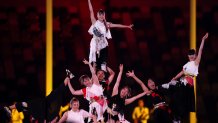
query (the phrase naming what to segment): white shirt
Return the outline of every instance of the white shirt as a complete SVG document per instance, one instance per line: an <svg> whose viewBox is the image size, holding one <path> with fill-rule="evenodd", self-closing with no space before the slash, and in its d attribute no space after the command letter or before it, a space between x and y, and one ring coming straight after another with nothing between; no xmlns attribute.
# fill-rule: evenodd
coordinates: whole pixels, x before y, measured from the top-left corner
<svg viewBox="0 0 218 123"><path fill-rule="evenodd" d="M184 74L187 75L185 74L196 76L198 75L198 69L199 65L197 65L196 66L195 61L190 61L186 63L183 67Z"/></svg>
<svg viewBox="0 0 218 123"><path fill-rule="evenodd" d="M83 89L82 90L84 94L84 96L88 101L92 100L90 99L96 96L99 97L99 96L103 96L103 89L101 85L98 85L94 84L90 87L87 87Z"/></svg>
<svg viewBox="0 0 218 123"><path fill-rule="evenodd" d="M84 95L84 99L85 98L89 101L90 101L91 104L89 106L89 113L90 113L93 111L91 110L95 108L98 115L97 117L97 121L100 120L104 119L103 118L103 114L106 110L108 106L107 107L107 102L105 98L100 99L95 101L92 101L92 98L96 97L100 97L103 96L103 87L100 85L93 84L91 87L87 87L82 89Z"/></svg>
<svg viewBox="0 0 218 123"><path fill-rule="evenodd" d="M111 39L112 37L110 31L110 30L109 28L107 32L104 24L104 23L98 20L94 23L96 24L91 25L91 26L88 31L92 36L93 34L93 37L90 43L90 49L89 60L90 64L92 62L96 62L96 53L99 54L99 51L104 48L108 46L108 42L107 39ZM95 28L103 35L102 37L98 37L94 35L94 31L92 30Z"/></svg>
<svg viewBox="0 0 218 123"><path fill-rule="evenodd" d="M86 118L90 116L90 114L86 111L82 109L78 111L75 111L71 110L67 112L68 114L68 116L66 122L73 123L84 123L84 118Z"/></svg>
<svg viewBox="0 0 218 123"><path fill-rule="evenodd" d="M113 38L112 37L110 31L109 27L108 30L108 32L106 29L104 23L98 20L93 24L92 24L88 31L89 33L95 37L94 34L93 29L95 26L102 35L103 33L103 37L109 39ZM108 22L107 24L109 24Z"/></svg>

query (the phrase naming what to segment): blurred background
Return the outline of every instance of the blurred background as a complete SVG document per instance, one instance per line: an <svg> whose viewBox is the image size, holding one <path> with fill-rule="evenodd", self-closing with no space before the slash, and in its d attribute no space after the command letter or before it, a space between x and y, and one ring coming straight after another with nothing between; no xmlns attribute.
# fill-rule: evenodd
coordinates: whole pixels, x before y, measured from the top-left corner
<svg viewBox="0 0 218 123"><path fill-rule="evenodd" d="M169 82L178 72L182 70L182 66L188 61L187 54L189 48L190 10L189 12L190 0L96 0L92 0L93 7L95 12L103 8L106 12L106 17L107 21L129 25L134 23L133 31L126 29L111 29L112 36L112 40L109 40L109 59L108 64L116 73L113 85L119 70L118 67L120 63L124 63L124 72L134 69L136 74L145 82L148 77L152 77L158 84ZM46 16L45 7L45 0L11 0L1 1L0 8L0 105L12 104L15 101L25 101L45 96L45 20ZM69 68L76 76L73 82L76 89L81 88L78 81L79 76L83 74L90 74L88 67L81 62L84 58L88 59L89 49L89 45L91 37L87 32L91 24L88 7L87 0L53 0L53 88L56 88L64 79L66 74L64 69ZM199 123L213 123L218 122L218 91L218 81L217 77L218 69L218 1L214 0L197 0L197 49L198 49L202 38L205 33L209 31L209 38L206 40L199 69L199 74L197 78L197 115ZM128 111L126 115L128 120L132 122L131 115L133 108L137 105L137 101L126 107ZM134 86L134 93L137 93L139 86L135 85L134 81L123 76L123 83L127 83Z"/></svg>

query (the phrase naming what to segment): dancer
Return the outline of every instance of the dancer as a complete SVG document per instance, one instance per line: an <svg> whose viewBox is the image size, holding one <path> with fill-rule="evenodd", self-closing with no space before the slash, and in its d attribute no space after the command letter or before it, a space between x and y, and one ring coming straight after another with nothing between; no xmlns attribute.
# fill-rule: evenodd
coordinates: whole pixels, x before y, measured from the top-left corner
<svg viewBox="0 0 218 123"><path fill-rule="evenodd" d="M188 53L189 62L186 63L183 67L182 71L172 78L172 80L176 80L180 78L180 81L179 86L177 89L177 95L176 97L178 101L175 102L175 107L174 105L175 111L175 112L178 116L178 120L188 119L189 112L194 112L195 110L195 106L194 87L194 82L193 78L198 75L198 69L201 59L202 52L204 45L205 40L208 38L208 33L206 33L202 39L200 47L197 56L194 49L190 49Z"/></svg>
<svg viewBox="0 0 218 123"><path fill-rule="evenodd" d="M7 107L5 105L4 109L7 113L10 118L11 116L11 112L13 109L17 109L18 111L19 112L28 111L28 112L32 117L40 122L40 123L45 122L56 122L56 121L58 118L58 114L61 106L63 102L62 101L64 97L64 95L68 89L67 83L66 79L75 77L71 74L72 75L67 75L69 76L65 78L64 83L62 83L59 87L52 91L49 95L44 98L35 99L30 101L24 102L18 102L12 105Z"/></svg>
<svg viewBox="0 0 218 123"><path fill-rule="evenodd" d="M106 78L105 71L104 71L100 69L97 70L96 74L98 78L100 85L102 85L104 91L103 92L103 93L106 99L107 98L111 95L109 93L110 89L110 85L114 78L115 73L111 68L107 66L107 70L109 74L108 78Z"/></svg>
<svg viewBox="0 0 218 123"><path fill-rule="evenodd" d="M120 70L115 84L112 92L112 96L108 99L109 103L109 108L107 109L107 113L110 115L105 119L110 123L120 123L120 122L124 123L128 123L124 116L124 112L125 106L133 102L139 98L143 96L148 93L148 90L146 88L142 87L145 91L137 95L130 98L129 98L131 95L131 88L127 86L122 87L120 91L118 90L122 76L123 70L123 66L124 65L120 64L119 69Z"/></svg>
<svg viewBox="0 0 218 123"><path fill-rule="evenodd" d="M86 75L82 75L79 80L82 85L86 86L85 88L78 90L74 90L74 89L70 83L69 81L71 80L67 79L68 83L68 86L70 90L73 95L82 95L90 102L89 109L89 113L96 111L97 115L97 121L103 122L103 114L107 107L107 103L106 100L103 95L103 89L101 85L100 85L97 77L95 73L95 71L91 64L86 60L85 59L83 60L84 64L88 64L92 75L91 79ZM89 121L90 123L90 118Z"/></svg>
<svg viewBox="0 0 218 123"><path fill-rule="evenodd" d="M93 119L94 123L97 123L96 118L95 116L82 109L79 109L80 103L79 105L79 100L75 98L72 98L70 102L70 108L72 109L64 113L62 117L61 118L58 123L62 123L66 121L66 122L75 123L84 123L84 118L91 117Z"/></svg>
<svg viewBox="0 0 218 123"><path fill-rule="evenodd" d="M147 86L146 88L144 84L134 73L134 71L128 71L127 74L128 77L132 77L134 80L143 85L143 86L145 90L149 89L150 93L149 97L153 105L153 109L150 112L150 117L148 121L148 123L171 123L173 122L171 114L171 111L165 99L163 94L165 89L168 89L170 85L174 85L178 82L176 81L172 81L168 83L158 86L157 87L155 83L152 79L148 79L146 86Z"/></svg>
<svg viewBox="0 0 218 123"><path fill-rule="evenodd" d="M92 24L88 31L93 37L90 43L90 47L89 62L92 63L97 64L97 68L106 71L106 66L108 54L108 43L107 39L111 39L112 37L111 38L110 28L128 28L132 30L133 24L130 25L114 24L110 22L107 22L105 17L105 13L103 10L99 10L97 13L97 21L94 15L93 6L92 8L91 0L88 0L88 4L90 13L91 22Z"/></svg>

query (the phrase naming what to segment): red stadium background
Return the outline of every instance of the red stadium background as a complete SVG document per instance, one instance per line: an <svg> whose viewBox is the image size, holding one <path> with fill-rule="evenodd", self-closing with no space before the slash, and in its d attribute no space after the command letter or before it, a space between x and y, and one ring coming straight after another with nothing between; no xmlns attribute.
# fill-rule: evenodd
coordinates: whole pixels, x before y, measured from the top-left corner
<svg viewBox="0 0 218 123"><path fill-rule="evenodd" d="M106 19L114 23L134 24L133 31L120 29L111 29L112 36L112 40L109 40L109 60L108 65L118 74L118 67L120 63L124 63L124 72L134 69L136 74L145 81L148 77L152 77L159 84L167 82L180 71L188 59L186 54L189 48L190 26L190 13L189 8L190 4L190 0L92 0L95 12L100 9L106 10ZM35 98L44 97L45 93L45 43L46 11L45 0L10 0L6 1L1 1L0 8L0 105L10 104L16 101L28 100ZM80 87L78 80L79 76L86 73L90 74L88 67L81 62L84 58L88 59L89 45L91 37L87 32L91 23L90 20L87 0L53 0L53 88L57 87L65 79L65 68L70 69L76 76L72 83L79 89ZM212 0L203 1L199 0L197 3L197 48L199 48L202 36L209 31L209 37L205 44L199 70L199 75L197 78L197 115L199 123L213 123L218 122L218 91L218 78L217 80L218 67L218 1ZM127 83L133 87L134 93L137 93L139 87L134 85L134 81L123 77L122 83ZM131 121L131 113L137 102L127 106L128 111L127 115L127 119Z"/></svg>

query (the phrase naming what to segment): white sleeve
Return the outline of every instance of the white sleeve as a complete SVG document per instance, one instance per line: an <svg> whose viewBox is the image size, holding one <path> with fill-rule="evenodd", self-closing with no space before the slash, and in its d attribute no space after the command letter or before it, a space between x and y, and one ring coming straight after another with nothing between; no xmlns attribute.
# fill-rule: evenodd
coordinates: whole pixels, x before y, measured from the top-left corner
<svg viewBox="0 0 218 123"><path fill-rule="evenodd" d="M82 109L80 110L83 117L86 118L91 116L92 115L88 112Z"/></svg>
<svg viewBox="0 0 218 123"><path fill-rule="evenodd" d="M187 62L184 66L183 64L183 72L187 66Z"/></svg>
<svg viewBox="0 0 218 123"><path fill-rule="evenodd" d="M95 33L93 31L94 25L91 25L91 26L88 31L90 35L93 35Z"/></svg>

